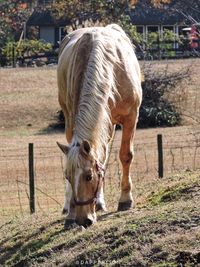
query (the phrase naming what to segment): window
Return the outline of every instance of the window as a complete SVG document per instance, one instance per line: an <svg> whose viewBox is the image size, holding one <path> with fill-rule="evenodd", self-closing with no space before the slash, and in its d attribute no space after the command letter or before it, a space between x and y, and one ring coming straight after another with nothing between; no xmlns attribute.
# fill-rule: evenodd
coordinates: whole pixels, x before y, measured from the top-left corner
<svg viewBox="0 0 200 267"><path fill-rule="evenodd" d="M142 34L144 33L144 26L137 26L136 29L137 33Z"/></svg>
<svg viewBox="0 0 200 267"><path fill-rule="evenodd" d="M175 33L175 31L174 26L162 26L162 35L165 30L171 31Z"/></svg>
<svg viewBox="0 0 200 267"><path fill-rule="evenodd" d="M182 35L183 36L187 36L191 29L191 27L189 26L179 26L178 28L178 32L179 36Z"/></svg>
<svg viewBox="0 0 200 267"><path fill-rule="evenodd" d="M163 38L164 42L168 44L168 48L178 48L178 43L176 41L176 35L175 26L168 26L164 25L163 27L162 25L162 29L161 34ZM171 42L171 46L169 45Z"/></svg>
<svg viewBox="0 0 200 267"><path fill-rule="evenodd" d="M54 0L38 0L38 5L46 5L44 6L49 5L55 2Z"/></svg>
<svg viewBox="0 0 200 267"><path fill-rule="evenodd" d="M59 42L61 42L65 36L66 36L67 32L65 27L60 27L59 30Z"/></svg>
<svg viewBox="0 0 200 267"><path fill-rule="evenodd" d="M152 33L153 32L158 33L159 29L159 26L147 26L147 29L148 33Z"/></svg>
<svg viewBox="0 0 200 267"><path fill-rule="evenodd" d="M159 30L159 26L147 26L147 42L151 50L152 49L157 49L159 44L159 38L160 34Z"/></svg>

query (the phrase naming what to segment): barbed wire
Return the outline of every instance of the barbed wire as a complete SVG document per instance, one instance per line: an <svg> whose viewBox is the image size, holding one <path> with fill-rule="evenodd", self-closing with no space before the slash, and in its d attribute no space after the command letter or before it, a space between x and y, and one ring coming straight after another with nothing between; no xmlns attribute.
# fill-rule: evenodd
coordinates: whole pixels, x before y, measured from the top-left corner
<svg viewBox="0 0 200 267"><path fill-rule="evenodd" d="M173 135L168 129L154 129L151 136L147 135L145 141L144 136L140 139L140 135L145 133L145 130L138 131L134 146L134 160L131 166L131 175L134 183L136 184L142 180L158 177L158 157L156 137L158 132L161 131L163 135L164 174L167 175L175 172L179 172L185 170L195 170L200 169L200 126L190 127L177 128ZM29 190L28 167L28 153L26 148L13 148L9 147L0 150L0 217L9 218L13 216L23 216L29 213ZM47 213L50 212L60 212L64 199L65 185L65 181L63 173L64 166L62 153L55 146L46 144L42 146L35 145L35 163L34 168L35 172L36 194L36 198L37 212ZM119 160L119 151L121 132L117 132L113 141L107 165L105 191L109 202L115 203L120 191L121 169L121 164ZM48 155L44 150L48 150Z"/></svg>

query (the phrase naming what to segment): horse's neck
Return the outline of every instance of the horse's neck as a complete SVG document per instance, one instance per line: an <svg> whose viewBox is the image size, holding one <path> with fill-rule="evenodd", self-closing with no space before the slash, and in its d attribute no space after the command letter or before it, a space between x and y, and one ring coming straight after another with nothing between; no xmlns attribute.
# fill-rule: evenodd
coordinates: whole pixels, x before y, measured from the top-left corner
<svg viewBox="0 0 200 267"><path fill-rule="evenodd" d="M80 144L85 140L89 141L91 145L96 159L102 162L103 164L106 159L107 155L107 149L108 145L111 135L111 129L110 120L109 122L107 117L106 119L103 115L106 111L101 111L104 113L99 116L97 115L99 114L92 114L96 115L91 118L90 118L91 124L87 118L82 118L80 114L80 109L79 111L78 109L77 114L75 121L74 133L73 138L73 145ZM89 116L90 117L91 115L86 113L85 116ZM108 116L107 113L106 116Z"/></svg>
<svg viewBox="0 0 200 267"><path fill-rule="evenodd" d="M79 142L85 139L89 141L94 148L96 155L105 158L105 152L110 136L110 130L112 126L110 118L110 112L108 103L108 99L114 100L114 96L113 91L117 91L115 80L113 73L113 64L109 64L113 61L115 54L114 52L107 52L105 49L105 41L102 35L93 33L93 34L84 35L79 44L79 50L77 53L84 51L88 52L88 58L85 58L81 65L78 61L76 67L79 77L76 81L75 86L77 93L77 100L74 106L78 109L74 113L75 115L74 126L74 132L76 135ZM82 71L84 63L85 65L86 63L85 72ZM90 49L88 49L88 43L90 45Z"/></svg>

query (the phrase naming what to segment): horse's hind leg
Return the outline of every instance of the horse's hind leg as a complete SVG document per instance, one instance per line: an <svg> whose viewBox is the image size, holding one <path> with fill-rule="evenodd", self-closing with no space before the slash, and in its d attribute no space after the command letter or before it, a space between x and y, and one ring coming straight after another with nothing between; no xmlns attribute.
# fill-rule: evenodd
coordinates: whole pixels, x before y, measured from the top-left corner
<svg viewBox="0 0 200 267"><path fill-rule="evenodd" d="M138 110L136 110L132 115L125 118L123 124L122 138L120 150L120 160L122 164L122 172L121 190L121 194L118 206L118 211L121 211L130 209L133 205L133 199L131 189L132 191L132 183L130 175L130 166L132 161L133 155L133 140L136 127L137 120L138 114Z"/></svg>

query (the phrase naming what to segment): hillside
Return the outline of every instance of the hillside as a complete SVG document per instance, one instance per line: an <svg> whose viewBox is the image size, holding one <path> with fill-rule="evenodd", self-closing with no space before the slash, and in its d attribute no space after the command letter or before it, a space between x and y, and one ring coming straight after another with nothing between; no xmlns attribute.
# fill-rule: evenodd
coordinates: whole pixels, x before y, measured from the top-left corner
<svg viewBox="0 0 200 267"><path fill-rule="evenodd" d="M75 227L68 230L64 230L64 217L58 214L35 215L27 217L23 219L15 219L11 220L0 227L0 245L1 249L0 258L0 266L128 266L143 267L152 266L157 267L200 266L200 174L196 172L185 172L185 173L168 177L152 182L148 182L138 190L138 199L136 209L131 211L117 213L113 212L99 215L98 223L86 230Z"/></svg>

